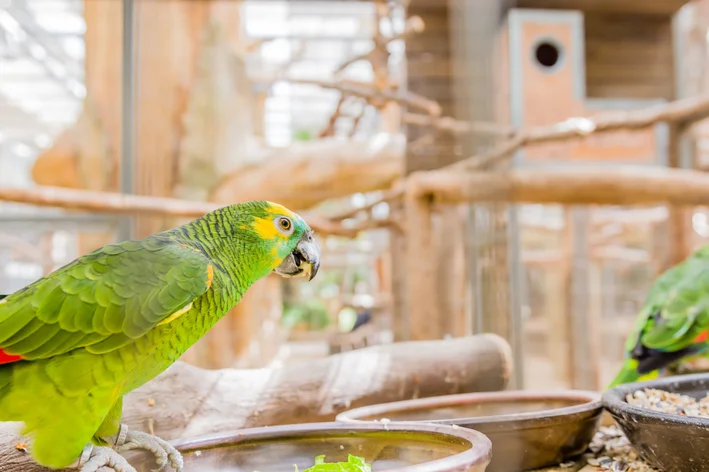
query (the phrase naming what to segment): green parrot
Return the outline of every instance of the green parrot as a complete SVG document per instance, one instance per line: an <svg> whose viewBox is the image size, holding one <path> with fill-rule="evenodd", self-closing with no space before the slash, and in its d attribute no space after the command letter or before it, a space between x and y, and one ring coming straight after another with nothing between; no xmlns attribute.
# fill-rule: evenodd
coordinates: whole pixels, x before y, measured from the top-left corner
<svg viewBox="0 0 709 472"><path fill-rule="evenodd" d="M625 349L625 361L617 375L607 388L611 388L620 384L650 379L658 376L661 371L688 359L709 354L709 344L707 340L709 332L709 245L705 245L682 262L663 273L651 287L633 330L627 339Z"/></svg>
<svg viewBox="0 0 709 472"><path fill-rule="evenodd" d="M167 441L121 425L123 396L157 376L172 364L238 302L253 283L273 272L285 277L316 277L320 264L320 250L309 227L301 217L282 206L267 201L254 201L223 207L179 227L144 238L107 245L77 259L50 274L0 300L0 421L22 421L29 436L31 455L36 462L49 468L80 467L82 472L94 472L105 465L119 472L136 472L119 453L133 449L145 449L154 453L161 471L169 464L179 472L183 466L182 456Z"/></svg>

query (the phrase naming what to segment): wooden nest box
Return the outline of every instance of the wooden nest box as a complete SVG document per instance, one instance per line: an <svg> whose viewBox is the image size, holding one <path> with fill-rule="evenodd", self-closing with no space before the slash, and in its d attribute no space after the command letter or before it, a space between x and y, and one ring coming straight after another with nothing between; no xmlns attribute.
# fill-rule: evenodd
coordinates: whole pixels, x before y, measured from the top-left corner
<svg viewBox="0 0 709 472"><path fill-rule="evenodd" d="M687 0L519 0L511 2L514 7L507 10L496 40L496 71L499 75L496 100L496 108L500 122L516 127L548 125L573 117L581 117L612 109L627 110L644 107L676 98L675 73L674 14ZM667 125L661 124L644 131L609 133L576 142L551 143L521 150L515 157L515 165L538 165L561 161L582 163L599 162L658 165L667 165Z"/></svg>

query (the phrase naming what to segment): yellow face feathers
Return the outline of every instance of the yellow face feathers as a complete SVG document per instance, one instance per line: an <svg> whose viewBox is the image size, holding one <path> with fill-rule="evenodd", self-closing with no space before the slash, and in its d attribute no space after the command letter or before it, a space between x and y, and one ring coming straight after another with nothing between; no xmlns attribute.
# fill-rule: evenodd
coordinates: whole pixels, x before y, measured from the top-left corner
<svg viewBox="0 0 709 472"><path fill-rule="evenodd" d="M252 221L251 226L254 232L261 238L265 240L269 240L284 241L292 235L294 227L299 218L296 214L282 205L275 203L269 202L265 209L266 217L257 217ZM285 217L281 219L275 220L279 217Z"/></svg>

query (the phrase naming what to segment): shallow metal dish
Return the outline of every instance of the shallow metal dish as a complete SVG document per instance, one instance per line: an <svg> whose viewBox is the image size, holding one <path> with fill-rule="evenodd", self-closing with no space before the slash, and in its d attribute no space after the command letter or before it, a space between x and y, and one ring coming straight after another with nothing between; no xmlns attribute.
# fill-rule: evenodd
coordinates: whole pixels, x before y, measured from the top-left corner
<svg viewBox="0 0 709 472"><path fill-rule="evenodd" d="M489 439L479 432L445 425L389 423L380 425L375 423L356 425L332 422L265 427L241 430L228 434L182 441L172 443L183 453L185 462L184 472L293 472L295 464L301 471L313 465L315 456L326 454L326 461L346 461L348 453L362 457L372 464L373 471L402 472L485 472L491 456L491 444ZM139 472L146 472L155 467L152 457L143 453L128 458Z"/></svg>
<svg viewBox="0 0 709 472"><path fill-rule="evenodd" d="M597 428L603 412L600 393L584 391L504 391L441 396L369 406L346 411L337 416L337 421L359 424L384 418L394 421L422 421L437 424L450 424L479 431L489 437L493 446L493 456L488 472L516 472L555 465L581 454L586 450Z"/></svg>
<svg viewBox="0 0 709 472"><path fill-rule="evenodd" d="M709 450L709 418L688 417L645 409L627 404L626 395L635 391L647 388L658 389L686 395L698 399L705 396L709 390L709 374L701 374L676 376L621 385L605 392L602 397L603 405L611 414L619 426L644 460L657 469L667 472L709 472L709 462L706 455Z"/></svg>

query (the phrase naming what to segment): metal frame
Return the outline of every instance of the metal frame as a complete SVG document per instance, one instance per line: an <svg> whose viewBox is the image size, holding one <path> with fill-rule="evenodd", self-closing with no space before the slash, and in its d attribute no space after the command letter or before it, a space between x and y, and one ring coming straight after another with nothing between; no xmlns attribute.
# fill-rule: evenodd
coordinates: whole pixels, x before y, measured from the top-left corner
<svg viewBox="0 0 709 472"><path fill-rule="evenodd" d="M120 191L125 194L133 194L134 190L135 134L137 119L135 104L136 86L135 82L136 74L135 25L136 21L134 0L123 0L122 41L123 50L122 63L122 101L120 179ZM134 221L133 217L123 217L118 232L119 240L131 239L133 235Z"/></svg>

